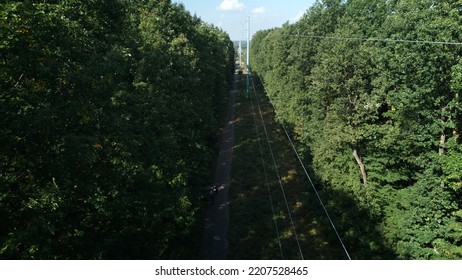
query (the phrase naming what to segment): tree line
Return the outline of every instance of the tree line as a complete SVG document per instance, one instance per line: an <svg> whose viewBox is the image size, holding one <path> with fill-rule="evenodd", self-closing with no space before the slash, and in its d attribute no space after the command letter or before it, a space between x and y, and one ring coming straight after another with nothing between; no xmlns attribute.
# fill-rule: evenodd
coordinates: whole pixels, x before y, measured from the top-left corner
<svg viewBox="0 0 462 280"><path fill-rule="evenodd" d="M211 179L217 146L217 132L220 126L229 84L232 78L234 51L232 42L224 31L193 16L181 4L174 4L169 0L87 0L48 0L44 1L5 1L0 10L0 258L17 259L144 259L195 258L191 236L201 219L201 192Z"/></svg>
<svg viewBox="0 0 462 280"><path fill-rule="evenodd" d="M335 205L336 220L350 220L350 226L342 228L347 244L351 234L363 235L368 240L366 227L372 227L380 232L382 243L371 243L362 249L379 254L373 257L408 259L460 259L462 255L462 145L460 135L462 131L462 44L462 1L403 0L399 1L369 0L323 0L315 3L297 23L284 25L280 28L260 31L254 35L251 46L252 70L261 77L276 110L278 120L290 127L293 134L301 143L300 149L309 161L325 196ZM345 193L354 198L356 206L367 211L369 219L357 220L349 206L336 201L335 192ZM350 243L353 258L372 257L355 249L355 244ZM384 247L391 250L393 255L379 256Z"/></svg>

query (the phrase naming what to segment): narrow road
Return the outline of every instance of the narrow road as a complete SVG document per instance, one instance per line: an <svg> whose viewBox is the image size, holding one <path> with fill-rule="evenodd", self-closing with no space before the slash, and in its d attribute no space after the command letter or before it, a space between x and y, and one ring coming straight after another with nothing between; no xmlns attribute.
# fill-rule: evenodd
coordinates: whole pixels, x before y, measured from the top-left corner
<svg viewBox="0 0 462 280"><path fill-rule="evenodd" d="M214 203L210 205L206 217L199 258L201 259L222 260L227 259L228 247L229 217L229 196L231 164L234 141L234 110L236 93L237 73L235 73L232 87L229 94L229 99L226 122L220 142L220 151L218 157L215 174L214 184L218 184L219 188L218 193L214 195Z"/></svg>

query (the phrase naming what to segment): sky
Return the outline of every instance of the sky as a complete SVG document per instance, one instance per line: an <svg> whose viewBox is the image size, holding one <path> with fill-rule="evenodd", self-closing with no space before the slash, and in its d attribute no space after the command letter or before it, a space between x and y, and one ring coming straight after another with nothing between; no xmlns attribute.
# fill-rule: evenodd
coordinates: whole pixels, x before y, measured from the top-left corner
<svg viewBox="0 0 462 280"><path fill-rule="evenodd" d="M250 28L251 38L256 31L282 26L286 21L293 22L297 21L317 0L173 0L174 3L182 3L185 7L192 15L196 14L204 21L212 24L222 29L228 33L232 40L245 40L247 37L247 20L250 15Z"/></svg>

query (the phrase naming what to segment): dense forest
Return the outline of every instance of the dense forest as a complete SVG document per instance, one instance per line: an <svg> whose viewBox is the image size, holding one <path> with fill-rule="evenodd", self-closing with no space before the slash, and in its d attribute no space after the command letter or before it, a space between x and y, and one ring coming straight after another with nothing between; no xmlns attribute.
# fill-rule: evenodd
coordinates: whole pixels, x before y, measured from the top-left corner
<svg viewBox="0 0 462 280"><path fill-rule="evenodd" d="M167 0L44 0L34 1L2 1L0 14L0 259L143 259L196 258L195 244L190 235L202 224L201 208L204 204L200 199L202 190L210 183L217 150L217 133L222 123L222 108L226 105L228 85L232 78L234 53L233 45L226 33L187 12L183 6Z"/></svg>
<svg viewBox="0 0 462 280"><path fill-rule="evenodd" d="M251 46L252 70L262 78L277 113L277 119L289 127L301 144L300 149L312 167L325 196L335 202L335 193L344 193L355 199L355 206L368 212L369 219L357 219L348 204L334 203L337 221L348 219L358 230L354 233L368 241L367 232L379 232L384 243L369 244L366 250L379 252L377 246L388 247L399 259L462 259L462 143L460 137L462 130L462 44L462 1L403 0L399 1L371 0L325 0L316 2L298 22L270 30L259 31L254 35ZM343 235L347 241L352 233L343 227ZM368 231L370 221L374 221L374 231ZM357 253L352 256L359 259L365 256ZM355 244L350 243L353 253Z"/></svg>

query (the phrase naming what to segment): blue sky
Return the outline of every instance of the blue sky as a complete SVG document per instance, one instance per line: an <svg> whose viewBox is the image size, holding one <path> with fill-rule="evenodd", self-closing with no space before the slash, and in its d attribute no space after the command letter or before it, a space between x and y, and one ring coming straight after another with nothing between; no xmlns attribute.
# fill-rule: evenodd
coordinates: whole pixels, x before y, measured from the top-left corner
<svg viewBox="0 0 462 280"><path fill-rule="evenodd" d="M205 22L211 23L227 32L230 36L232 40L246 39L247 35L246 30L247 27L246 22L249 15L251 18L251 37L257 30L267 29L280 26L286 22L295 22L308 9L315 3L315 0L220 0L174 0L171 2L183 3L185 7L191 14L199 16Z"/></svg>

